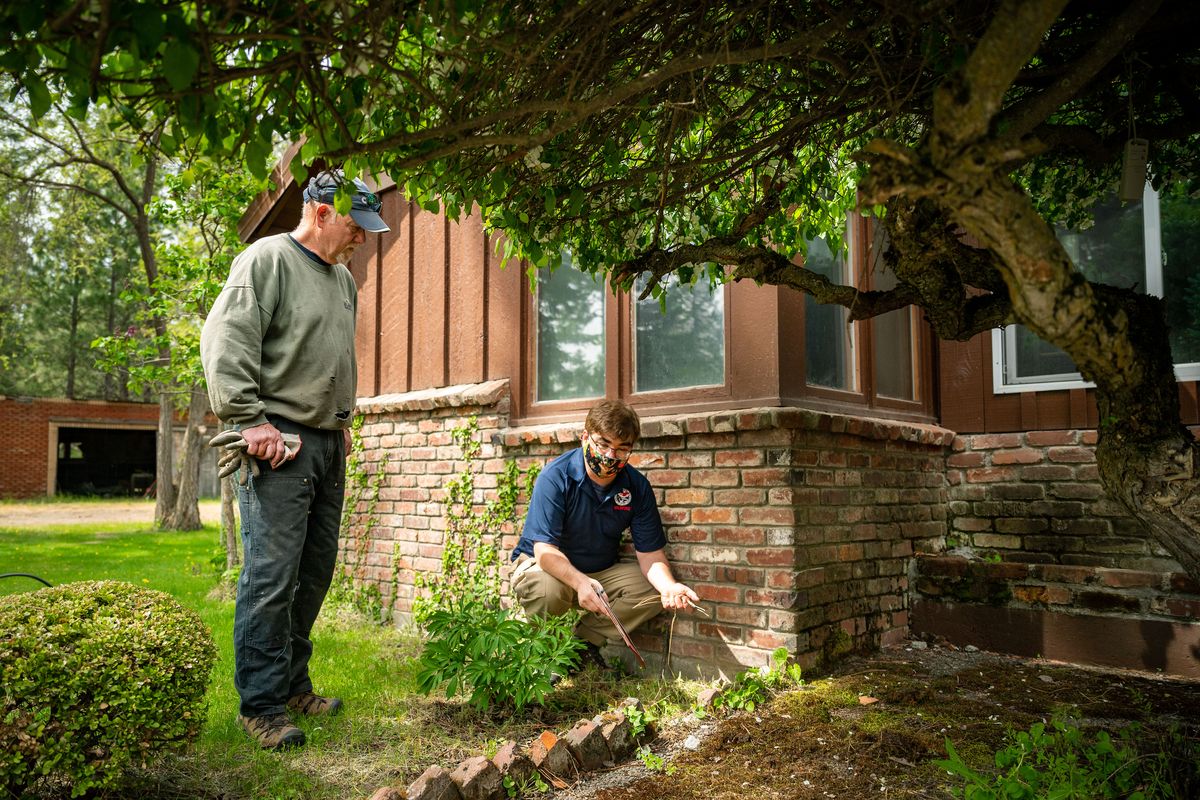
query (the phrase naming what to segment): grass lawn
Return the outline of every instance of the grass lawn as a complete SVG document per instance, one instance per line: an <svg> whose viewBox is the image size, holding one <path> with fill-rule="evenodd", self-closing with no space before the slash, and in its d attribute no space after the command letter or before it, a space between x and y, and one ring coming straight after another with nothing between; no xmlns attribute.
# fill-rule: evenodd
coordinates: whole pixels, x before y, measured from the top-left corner
<svg viewBox="0 0 1200 800"><path fill-rule="evenodd" d="M517 716L480 713L458 702L417 694L410 658L419 650L416 639L392 628L372 625L348 609L326 607L317 625L312 672L319 691L344 698L347 710L339 717L324 721L301 720L310 742L305 748L282 754L261 752L236 725L237 699L232 680L233 602L212 592L218 578L218 531L211 526L197 532L158 532L143 524L62 525L20 529L0 528L0 572L30 572L56 585L70 581L116 579L167 592L198 613L211 631L220 652L208 692L209 720L199 741L188 751L170 755L130 777L131 784L113 797L174 798L339 798L366 798L381 784L406 785L432 763L452 767L464 756L490 754L507 739L525 741L545 728L564 730L582 716L589 717L631 694L667 709L687 708L698 684L601 677L588 673L556 690L547 706ZM0 580L0 594L34 590L41 585L23 577Z"/></svg>

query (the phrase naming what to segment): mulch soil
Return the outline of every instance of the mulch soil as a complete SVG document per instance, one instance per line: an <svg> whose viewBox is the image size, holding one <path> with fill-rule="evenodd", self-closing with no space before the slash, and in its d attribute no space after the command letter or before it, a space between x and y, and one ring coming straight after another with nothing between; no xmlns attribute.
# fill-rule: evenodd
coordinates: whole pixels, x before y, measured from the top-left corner
<svg viewBox="0 0 1200 800"><path fill-rule="evenodd" d="M653 749L666 757L666 768L652 773L640 763L576 788L570 797L594 797L598 800L723 800L727 798L948 798L951 787L962 785L933 762L946 756L945 742L948 738L967 762L986 770L1008 733L1057 716L1087 731L1102 729L1113 732L1136 722L1151 744L1172 725L1178 726L1191 758L1200 753L1200 682L1167 679L1144 673L1095 669L935 646L891 649L874 657L847 660L828 676L781 695L753 711L689 721L662 731Z"/></svg>

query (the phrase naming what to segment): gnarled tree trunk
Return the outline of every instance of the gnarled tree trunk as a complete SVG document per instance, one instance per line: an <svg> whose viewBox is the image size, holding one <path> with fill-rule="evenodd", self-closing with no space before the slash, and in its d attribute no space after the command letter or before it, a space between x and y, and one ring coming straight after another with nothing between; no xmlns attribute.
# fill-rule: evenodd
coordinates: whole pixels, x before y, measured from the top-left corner
<svg viewBox="0 0 1200 800"><path fill-rule="evenodd" d="M1022 102L1005 125L997 125L1004 97L1021 69L1032 59L1066 0L1012 0L1003 5L959 73L935 92L933 125L923 146L914 150L881 139L867 148L873 171L863 186L866 202L880 203L895 198L936 205L947 219L977 239L993 257L991 266L1004 284L985 288L1007 297L1014 318L1069 354L1085 378L1095 383L1100 419L1097 453L1100 477L1107 491L1198 581L1200 577L1200 446L1180 421L1179 398L1161 299L1088 281L1074 266L1049 224L1038 214L1027 194L1012 182L1008 172L1040 146L1026 135L1063 101L1071 82L1061 82ZM1131 4L1081 66L1097 71L1158 4Z"/></svg>

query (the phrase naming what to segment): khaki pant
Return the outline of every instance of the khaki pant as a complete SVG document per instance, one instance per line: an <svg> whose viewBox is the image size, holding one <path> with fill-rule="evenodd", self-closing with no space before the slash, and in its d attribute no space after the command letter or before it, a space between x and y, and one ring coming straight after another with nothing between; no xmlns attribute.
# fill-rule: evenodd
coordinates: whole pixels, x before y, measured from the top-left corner
<svg viewBox="0 0 1200 800"><path fill-rule="evenodd" d="M662 612L659 593L650 585L635 562L619 562L610 568L587 575L601 583L614 612L628 632ZM561 615L571 608L579 608L575 591L540 568L534 559L522 554L519 558L511 581L514 594L529 616ZM577 636L597 646L603 646L608 638L620 641L620 635L613 624L605 616L585 611L575 630Z"/></svg>

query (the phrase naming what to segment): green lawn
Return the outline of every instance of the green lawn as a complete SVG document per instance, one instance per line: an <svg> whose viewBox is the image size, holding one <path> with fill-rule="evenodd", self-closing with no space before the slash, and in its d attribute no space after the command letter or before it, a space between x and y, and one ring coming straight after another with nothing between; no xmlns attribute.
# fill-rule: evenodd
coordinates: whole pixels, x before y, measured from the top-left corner
<svg viewBox="0 0 1200 800"><path fill-rule="evenodd" d="M417 694L410 659L419 650L417 640L390 627L371 625L348 609L326 607L317 625L312 672L319 691L343 697L347 711L332 720L299 722L309 735L308 747L283 754L260 752L236 726L237 700L232 681L232 601L212 593L218 581L218 533L214 527L195 532L157 532L145 525L119 524L0 530L0 572L32 572L56 585L79 580L118 579L167 592L198 613L212 632L220 654L209 689L209 721L198 743L187 752L170 755L131 777L131 785L112 797L257 799L262 798L366 798L381 784L406 785L432 763L452 767L463 757L493 752L505 739L526 740L544 728L565 729L582 716L590 716L631 694L673 708L687 707L694 695L696 684L590 676L562 685L545 708L519 716L479 713L456 702ZM0 594L35 590L41 586L25 578L0 579Z"/></svg>

